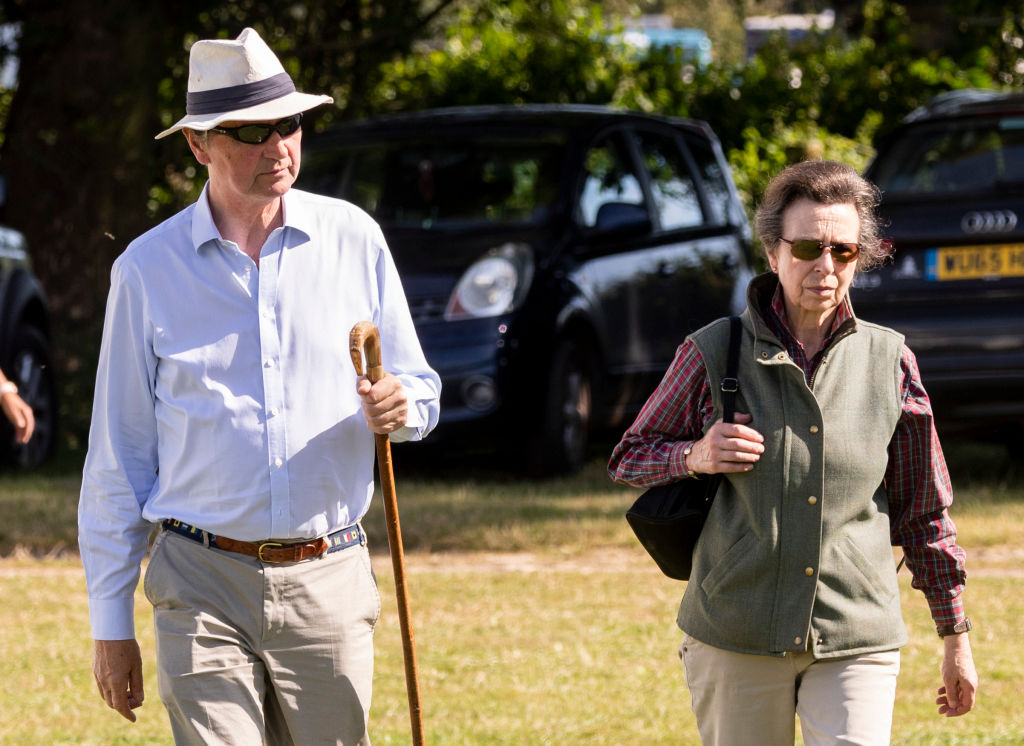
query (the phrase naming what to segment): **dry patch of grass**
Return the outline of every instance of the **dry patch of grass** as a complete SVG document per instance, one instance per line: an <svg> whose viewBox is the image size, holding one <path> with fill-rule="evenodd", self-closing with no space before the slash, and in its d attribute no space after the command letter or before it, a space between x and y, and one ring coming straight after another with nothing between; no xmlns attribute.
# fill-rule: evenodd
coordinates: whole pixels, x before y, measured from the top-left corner
<svg viewBox="0 0 1024 746"><path fill-rule="evenodd" d="M698 744L676 649L682 637L673 621L683 585L662 577L636 544L621 515L637 491L610 484L598 459L580 476L565 480L510 482L504 475L450 475L444 480L411 470L397 474L428 742L437 746L522 745ZM32 476L0 475L0 555L0 596L5 602L0 631L0 744L167 744L171 737L155 686L151 613L140 593L136 624L145 658L147 702L134 726L103 706L92 682L84 579L77 561L63 553L74 546L78 477L44 474ZM1024 490L1016 484L976 483L960 489L954 514L969 552L968 608L976 627L971 637L982 682L977 710L964 718L949 720L937 716L934 703L941 649L921 594L910 589L908 573L900 575L911 642L904 650L894 728L893 744L958 746L1024 743L1024 727L1019 718L1024 643L1017 630L1024 608L1018 589L1022 555L1018 545L1024 518ZM377 634L377 655L371 736L375 744L408 744L409 730L397 616L380 501L366 518L385 607Z"/></svg>
<svg viewBox="0 0 1024 746"><path fill-rule="evenodd" d="M664 578L638 551L612 551L552 559L547 553L408 554L407 560L428 743L444 746L513 745L698 744L676 650L681 638L673 620L682 585ZM79 566L70 560L6 560L0 561L0 597L5 599L5 624L0 627L0 645L5 652L0 679L0 744L142 744L170 742L169 729L156 692L151 621L147 604L139 594L138 629L146 663L147 702L133 726L102 705L92 682L84 584ZM977 710L965 718L950 720L938 717L933 706L942 644L934 634L923 597L910 589L906 573L901 580L911 643L904 650L894 729L894 744L1018 744L1024 742L1024 727L1017 716L1024 645L1015 629L1024 609L1014 578L989 577L983 565L973 574L968 604L977 624L972 639L983 684ZM408 744L409 730L401 649L389 561L383 555L374 560L385 605L377 633L377 657L371 735L375 744Z"/></svg>

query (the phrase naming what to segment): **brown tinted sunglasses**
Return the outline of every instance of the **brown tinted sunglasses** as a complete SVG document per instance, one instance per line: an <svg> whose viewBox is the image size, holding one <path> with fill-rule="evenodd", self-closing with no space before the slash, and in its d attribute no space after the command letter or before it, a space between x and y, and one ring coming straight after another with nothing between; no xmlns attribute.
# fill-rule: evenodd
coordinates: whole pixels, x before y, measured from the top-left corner
<svg viewBox="0 0 1024 746"><path fill-rule="evenodd" d="M834 243L828 244L822 241L813 239L802 239L792 240L781 238L779 239L790 244L793 256L797 259L811 261L818 259L823 253L825 249L828 249L833 259L838 262L848 263L856 259L861 247L856 243Z"/></svg>

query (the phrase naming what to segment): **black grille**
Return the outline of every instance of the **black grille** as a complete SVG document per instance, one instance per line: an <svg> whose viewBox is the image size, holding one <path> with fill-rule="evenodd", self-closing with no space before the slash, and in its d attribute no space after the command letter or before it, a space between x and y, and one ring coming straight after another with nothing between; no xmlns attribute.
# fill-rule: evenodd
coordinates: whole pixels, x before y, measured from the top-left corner
<svg viewBox="0 0 1024 746"><path fill-rule="evenodd" d="M447 303L447 298L438 296L409 298L410 312L415 323L442 320Z"/></svg>

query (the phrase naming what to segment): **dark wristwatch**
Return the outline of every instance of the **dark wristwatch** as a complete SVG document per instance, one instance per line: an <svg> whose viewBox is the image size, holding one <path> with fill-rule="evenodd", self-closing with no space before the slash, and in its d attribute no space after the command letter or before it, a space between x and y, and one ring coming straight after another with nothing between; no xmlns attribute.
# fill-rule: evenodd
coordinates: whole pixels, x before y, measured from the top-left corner
<svg viewBox="0 0 1024 746"><path fill-rule="evenodd" d="M969 619L965 617L962 621L952 625L946 625L937 627L938 637L943 638L950 635L964 633L969 631L972 629L972 625Z"/></svg>

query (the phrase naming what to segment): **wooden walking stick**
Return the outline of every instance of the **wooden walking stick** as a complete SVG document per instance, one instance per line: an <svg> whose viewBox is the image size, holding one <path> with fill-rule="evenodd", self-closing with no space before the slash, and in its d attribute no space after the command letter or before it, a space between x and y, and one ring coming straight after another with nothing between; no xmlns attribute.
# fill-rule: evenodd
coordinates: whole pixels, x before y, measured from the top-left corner
<svg viewBox="0 0 1024 746"><path fill-rule="evenodd" d="M424 734L413 632L409 616L409 599L407 587L403 548L389 438L387 434L375 434L376 452L383 496L389 544L395 582L401 634L412 731L412 742L414 746L423 746ZM350 332L350 353L357 375L363 375L363 353L365 349L367 379L373 384L384 376L381 355L380 337L376 326L370 322L358 322Z"/></svg>

